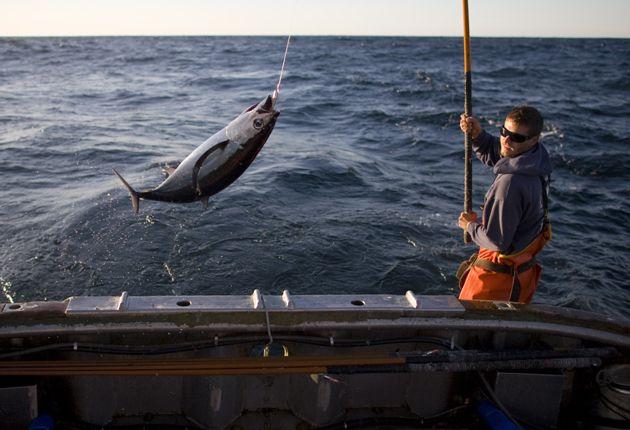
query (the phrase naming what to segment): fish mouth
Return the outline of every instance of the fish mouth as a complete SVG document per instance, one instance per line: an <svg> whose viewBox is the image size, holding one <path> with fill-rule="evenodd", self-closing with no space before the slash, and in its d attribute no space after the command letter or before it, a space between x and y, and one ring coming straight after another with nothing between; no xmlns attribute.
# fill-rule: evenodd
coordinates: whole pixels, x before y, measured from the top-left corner
<svg viewBox="0 0 630 430"><path fill-rule="evenodd" d="M260 102L256 110L257 114L271 114L271 120L273 123L277 119L281 112L274 109L275 105L275 99L271 96L267 96L264 101Z"/></svg>
<svg viewBox="0 0 630 430"><path fill-rule="evenodd" d="M275 100L269 95L268 95L265 100L260 103L257 108L257 113L269 113L273 111L274 105Z"/></svg>

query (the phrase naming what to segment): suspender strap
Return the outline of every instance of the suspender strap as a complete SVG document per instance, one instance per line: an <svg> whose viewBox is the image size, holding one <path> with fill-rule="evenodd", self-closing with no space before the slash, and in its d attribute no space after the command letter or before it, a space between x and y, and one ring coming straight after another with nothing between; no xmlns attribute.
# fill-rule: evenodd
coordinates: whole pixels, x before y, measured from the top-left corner
<svg viewBox="0 0 630 430"><path fill-rule="evenodd" d="M551 180L550 175L545 179L544 175L539 177L541 182L542 190L542 195L543 215L543 230L546 225L550 224L549 216L548 203L548 187Z"/></svg>
<svg viewBox="0 0 630 430"><path fill-rule="evenodd" d="M519 279L516 273L513 277L512 289L511 289L509 301L511 302L515 302L519 301L520 294L521 290L521 287Z"/></svg>

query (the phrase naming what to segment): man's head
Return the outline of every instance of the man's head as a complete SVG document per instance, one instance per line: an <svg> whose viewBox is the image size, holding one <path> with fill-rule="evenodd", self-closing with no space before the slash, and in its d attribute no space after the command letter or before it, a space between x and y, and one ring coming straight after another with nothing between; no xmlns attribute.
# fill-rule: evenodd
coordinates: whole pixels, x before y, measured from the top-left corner
<svg viewBox="0 0 630 430"><path fill-rule="evenodd" d="M543 119L539 111L533 107L525 106L520 106L513 109L508 113L501 131L501 143L500 154L504 157L515 157L529 150L537 144L543 127Z"/></svg>

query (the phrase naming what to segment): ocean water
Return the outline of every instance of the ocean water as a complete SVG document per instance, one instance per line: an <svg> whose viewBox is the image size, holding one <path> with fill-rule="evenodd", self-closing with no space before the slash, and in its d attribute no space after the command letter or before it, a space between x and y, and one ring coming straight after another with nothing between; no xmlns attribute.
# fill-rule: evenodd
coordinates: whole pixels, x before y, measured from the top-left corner
<svg viewBox="0 0 630 430"><path fill-rule="evenodd" d="M75 295L99 295L248 294L256 287L267 293L319 294L323 293L456 294L455 269L475 248L464 244L456 221L463 204L463 138L457 124L463 105L462 40L454 38L295 37L289 51L279 106L282 113L273 134L253 164L231 187L211 198L207 211L199 204L169 204L142 200L140 215L132 214L129 197L111 171L116 167L136 189L152 188L164 179L160 166L178 161L247 107L272 91L278 78L286 39L279 37L128 37L120 38L0 38L0 301L56 300ZM472 39L473 109L487 130L495 134L509 108L523 102L540 108L546 120L543 140L555 164L550 203L555 238L540 256L545 270L535 302L630 316L630 40L596 39ZM474 207L479 206L492 179L491 171L474 160Z"/></svg>

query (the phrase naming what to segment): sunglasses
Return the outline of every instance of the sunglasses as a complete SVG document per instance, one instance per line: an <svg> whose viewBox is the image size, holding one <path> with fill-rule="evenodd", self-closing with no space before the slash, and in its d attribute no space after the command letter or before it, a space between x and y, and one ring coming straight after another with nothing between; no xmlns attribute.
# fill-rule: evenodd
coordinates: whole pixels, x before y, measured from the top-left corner
<svg viewBox="0 0 630 430"><path fill-rule="evenodd" d="M510 131L503 126L502 125L500 133L502 137L508 137L513 141L517 143L522 143L534 137L535 136L527 136L516 133L514 133Z"/></svg>

